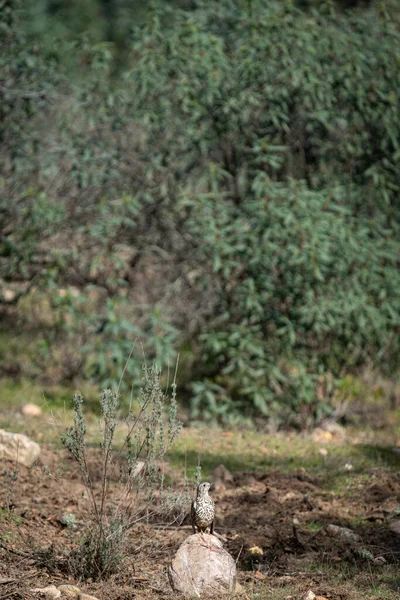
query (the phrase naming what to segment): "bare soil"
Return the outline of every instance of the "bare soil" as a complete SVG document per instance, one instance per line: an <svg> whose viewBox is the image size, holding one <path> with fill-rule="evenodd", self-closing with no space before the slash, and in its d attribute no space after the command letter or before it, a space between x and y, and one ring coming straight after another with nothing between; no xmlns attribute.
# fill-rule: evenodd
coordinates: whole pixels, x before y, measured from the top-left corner
<svg viewBox="0 0 400 600"><path fill-rule="evenodd" d="M309 588L317 595L327 598L395 598L400 588L400 535L389 528L400 505L400 475L377 467L361 474L349 474L342 492L332 491L332 480L326 475L310 474L303 468L296 472L281 472L277 470L234 472L232 481L213 493L217 508L216 532L221 536L227 549L237 561L241 595L246 598L300 598ZM56 557L66 555L76 544L88 519L80 499L84 490L75 466L64 452L44 446L41 462L54 471L61 461L66 467L61 483L43 473L42 464L30 469L20 466L17 480L10 484L10 475L16 465L4 463L0 501L0 600L7 598L22 599L41 597L30 590L51 584L76 583L60 566ZM187 517L179 526L165 527L160 521L141 523L128 534L125 550L126 558L119 572L106 582L77 582L81 590L105 600L174 597L168 585L167 567L180 544L191 532ZM361 537L356 543L331 537L325 529L329 523L350 528ZM62 516L69 512L75 515L77 526L74 530L62 524ZM100 486L100 475L93 450L91 467L96 486ZM110 494L118 495L118 484L113 482ZM177 479L173 485L180 487L183 483Z"/></svg>

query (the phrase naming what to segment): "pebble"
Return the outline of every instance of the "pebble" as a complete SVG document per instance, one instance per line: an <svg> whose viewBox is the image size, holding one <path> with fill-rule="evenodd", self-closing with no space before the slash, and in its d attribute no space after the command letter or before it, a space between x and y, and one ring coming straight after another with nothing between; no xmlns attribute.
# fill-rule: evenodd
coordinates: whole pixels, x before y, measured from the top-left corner
<svg viewBox="0 0 400 600"><path fill-rule="evenodd" d="M328 534L332 537L336 537L350 544L358 542L362 539L360 536L348 528L339 526L333 524L329 524L325 529Z"/></svg>
<svg viewBox="0 0 400 600"><path fill-rule="evenodd" d="M24 417L36 417L41 416L43 411L41 407L33 403L27 403L21 408L21 412Z"/></svg>

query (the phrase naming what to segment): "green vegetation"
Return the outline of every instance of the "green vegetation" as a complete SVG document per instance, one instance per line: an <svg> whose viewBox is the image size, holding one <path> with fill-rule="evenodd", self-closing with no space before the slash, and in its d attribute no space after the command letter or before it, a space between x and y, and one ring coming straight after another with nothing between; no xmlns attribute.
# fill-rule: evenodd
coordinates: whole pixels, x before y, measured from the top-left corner
<svg viewBox="0 0 400 600"><path fill-rule="evenodd" d="M125 435L119 448L115 447L120 404L118 392L105 389L100 396L101 418L101 465L101 492L96 496L94 479L88 465L88 453L87 430L83 409L84 400L82 394L75 394L73 425L61 434L61 442L77 464L89 504L87 525L79 545L72 550L67 559L68 571L78 580L106 578L118 571L124 558L124 542L127 532L145 518L156 513L187 510L188 497L171 494L164 486L164 474L160 465L169 447L178 435L182 425L176 418L176 383L172 383L172 394L170 400L161 390L160 373L156 366L149 368L145 366L143 370L143 386L140 391L138 412L129 412L125 425ZM122 488L118 501L110 500L110 484L117 478ZM157 493L159 506L154 506ZM121 464L121 458L125 459L126 465ZM177 504L183 501L183 507ZM68 521L72 515L67 515Z"/></svg>
<svg viewBox="0 0 400 600"><path fill-rule="evenodd" d="M0 4L1 38L0 71L2 170L0 177L0 307L7 320L6 336L22 333L33 345L24 361L2 344L3 371L64 384L82 378L115 387L136 341L121 384L126 391L139 377L143 354L166 368L182 352L182 383L194 418L235 422L245 417L260 416L304 427L328 413L343 390L343 379L368 367L388 378L397 375L400 353L399 193L400 189L400 35L395 3L289 2L228 0L164 3L150 2L134 15L126 3L91 1L82 13L76 3L46 2L21 4L20 0L1 0Z"/></svg>

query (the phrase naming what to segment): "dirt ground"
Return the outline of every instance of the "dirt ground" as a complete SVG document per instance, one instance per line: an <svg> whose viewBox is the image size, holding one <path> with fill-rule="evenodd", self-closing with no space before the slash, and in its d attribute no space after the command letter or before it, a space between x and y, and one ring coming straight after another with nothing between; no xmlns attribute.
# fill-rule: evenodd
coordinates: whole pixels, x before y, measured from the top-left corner
<svg viewBox="0 0 400 600"><path fill-rule="evenodd" d="M319 596L332 599L397 598L400 588L400 534L396 532L396 516L400 511L400 479L395 452L393 464L377 459L351 464L343 462L355 448L353 439L347 454L343 452L345 441L323 446L314 440L309 451L315 458L309 462L303 457L290 467L279 461L279 451L274 451L278 468L270 461L268 449L279 446L281 439L270 438L265 454L269 458L252 468L250 458L244 471L228 464L233 480L220 483L213 493L217 511L216 532L221 535L225 546L237 562L239 593L245 600L302 598L309 589ZM10 482L15 464L4 462L1 469L0 516L0 600L38 598L31 590L51 584L77 583L43 555L43 548L55 547L52 555L68 553L81 534L86 517L77 498L82 496L83 487L77 469L64 451L44 442L39 466L29 469L21 466L15 482ZM126 558L119 573L107 581L78 583L81 590L102 600L119 600L175 597L168 585L167 568L180 543L192 532L187 518L178 526L165 526L159 521L142 523L130 531L125 549ZM332 536L331 524L349 528L360 537L351 541ZM61 483L43 473L43 464L54 470L61 462L66 466ZM181 473L175 468L177 456L171 459L172 486L182 487ZM70 512L76 516L76 529L62 525L62 516ZM219 452L210 463L209 479L215 464L228 459L219 446ZM229 438L229 454L239 442L233 434ZM92 450L92 469L96 473L96 451ZM118 484L114 482L110 494L118 494ZM302 448L305 444L302 438L292 442ZM217 432L215 445L219 445L222 435ZM254 448L261 448L259 440L254 440ZM327 463L337 451L340 456ZM96 484L100 486L100 473Z"/></svg>

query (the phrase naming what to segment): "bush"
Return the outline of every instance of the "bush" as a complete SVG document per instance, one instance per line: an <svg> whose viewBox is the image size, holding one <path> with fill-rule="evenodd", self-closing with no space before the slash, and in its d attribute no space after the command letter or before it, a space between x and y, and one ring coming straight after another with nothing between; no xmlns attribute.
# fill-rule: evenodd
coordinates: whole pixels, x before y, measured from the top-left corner
<svg viewBox="0 0 400 600"><path fill-rule="evenodd" d="M397 262L398 244L393 232L377 221L352 216L341 188L332 193L310 191L305 184L293 181L290 187L278 187L263 174L254 183L254 199L238 207L212 197L192 207L193 229L203 231L205 261L209 260L211 277L218 275L220 295L213 320L201 335L203 372L211 380L199 381L194 386L193 410L195 415L229 417L235 412L271 415L284 419L293 414L304 421L320 418L329 407L335 379L370 362L388 374L395 371L399 353L398 338L393 333L398 330L400 305L398 298L400 280Z"/></svg>
<svg viewBox="0 0 400 600"><path fill-rule="evenodd" d="M226 419L237 413L286 416L296 411L302 421L317 418L328 409L337 378L367 365L394 374L399 356L399 282L398 273L400 120L397 97L400 86L398 16L389 3L372 4L367 10L336 10L333 3L299 3L256 0L246 3L221 0L197 4L193 11L153 7L140 24L132 27L132 39L125 49L123 71L115 73L115 45L73 32L59 39L56 52L25 31L20 18L8 30L3 63L6 109L3 132L16 127L17 135L8 137L4 162L0 275L0 298L3 305L16 304L22 295L45 291L56 324L47 334L43 349L80 341L85 359L69 369L71 378L77 374L114 384L137 336L167 364L179 347L190 352L195 385L186 380L194 416ZM26 95L39 78L46 81L46 97ZM18 65L22 55L26 58L28 81ZM139 361L130 362L131 378L138 373ZM13 16L9 1L0 9ZM22 90L14 103L11 90ZM21 138L30 152L21 151ZM52 67L46 76L42 65ZM20 169L22 158L30 164Z"/></svg>
<svg viewBox="0 0 400 600"><path fill-rule="evenodd" d="M176 383L172 383L172 395L170 401L161 389L159 368L155 367L143 367L143 386L139 395L137 412L131 411L126 421L126 435L117 451L115 447L119 413L119 398L117 393L107 389L103 391L100 398L102 435L101 448L101 488L99 494L94 483L88 464L86 430L83 412L83 397L79 394L74 395L74 423L61 437L62 444L70 453L78 465L89 503L89 514L86 531L81 542L68 558L68 569L76 579L105 578L117 571L124 556L124 545L126 533L145 517L163 510L163 499L170 512L172 506L176 510L178 504L171 503L171 499L164 487L164 477L159 465L167 450L180 431L181 424L176 417ZM123 489L118 498L110 498L110 481L118 476ZM178 510L186 512L188 500L186 496ZM121 459L126 454L126 465L121 465ZM154 506L157 494L159 507Z"/></svg>

